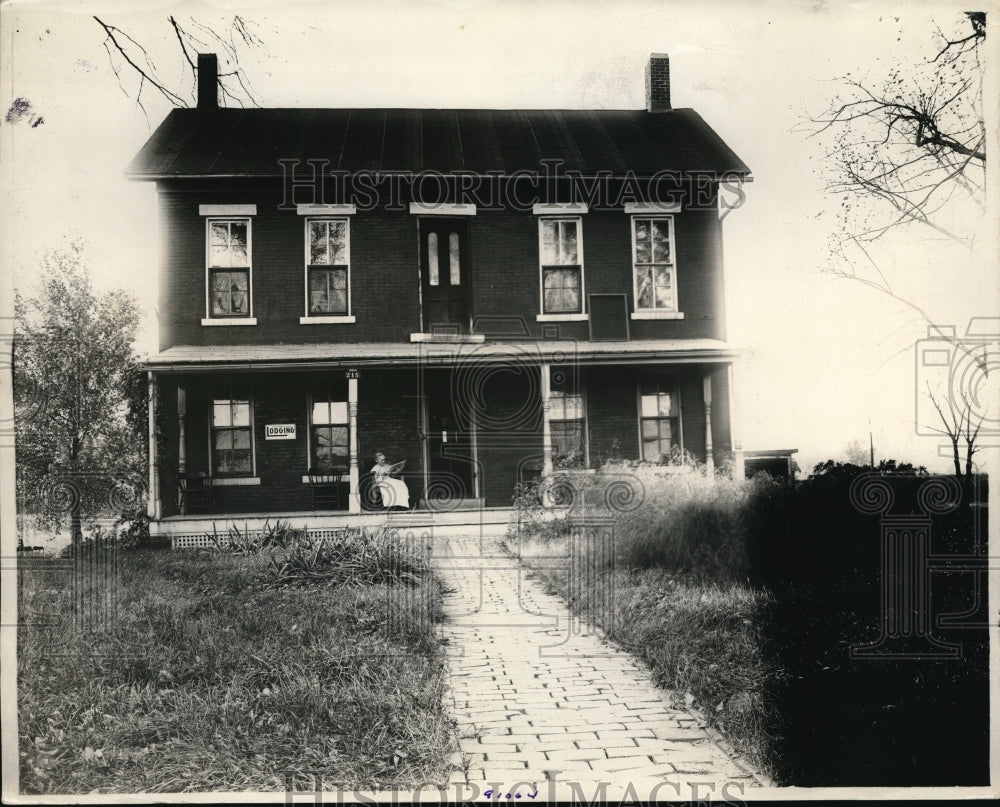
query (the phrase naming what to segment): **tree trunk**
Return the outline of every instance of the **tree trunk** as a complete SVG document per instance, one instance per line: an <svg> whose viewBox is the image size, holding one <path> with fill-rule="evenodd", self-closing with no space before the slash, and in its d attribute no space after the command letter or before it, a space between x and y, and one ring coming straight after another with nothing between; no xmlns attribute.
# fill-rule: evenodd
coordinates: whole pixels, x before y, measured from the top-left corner
<svg viewBox="0 0 1000 807"><path fill-rule="evenodd" d="M961 459L957 438L952 440L953 448L953 456L955 472L955 475L958 480L962 480Z"/></svg>
<svg viewBox="0 0 1000 807"><path fill-rule="evenodd" d="M83 492L77 475L78 461L81 449L81 442L75 432L71 440L69 461L70 475L69 484L74 488L70 516L70 529L72 545L77 548L83 541L82 525L82 496Z"/></svg>

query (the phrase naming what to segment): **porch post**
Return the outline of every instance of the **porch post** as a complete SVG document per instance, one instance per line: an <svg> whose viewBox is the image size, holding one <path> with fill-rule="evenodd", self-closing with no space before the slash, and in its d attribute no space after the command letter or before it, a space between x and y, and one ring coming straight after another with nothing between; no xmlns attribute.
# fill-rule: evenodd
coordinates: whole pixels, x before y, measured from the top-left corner
<svg viewBox="0 0 1000 807"><path fill-rule="evenodd" d="M543 362L540 366L541 372L541 394L543 425L543 467L542 471L543 477L549 476L553 473L552 450L552 442L550 422L550 392L551 382L550 365Z"/></svg>
<svg viewBox="0 0 1000 807"><path fill-rule="evenodd" d="M712 433L711 413L712 397L712 380L710 374L706 374L703 379L703 391L705 422L705 435L706 457L705 461L706 469L709 474L714 474L714 463Z"/></svg>
<svg viewBox="0 0 1000 807"><path fill-rule="evenodd" d="M737 380L737 363L738 359L734 359L733 363L728 366L729 408L730 437L733 453L733 478L738 481L745 479L745 468L744 457L740 433L737 427L738 422L737 396L735 387Z"/></svg>
<svg viewBox="0 0 1000 807"><path fill-rule="evenodd" d="M158 463L156 434L157 398L155 380L153 373L150 369L147 373L148 429L149 480L148 484L147 513L150 519L159 519L161 511L160 505Z"/></svg>
<svg viewBox="0 0 1000 807"><path fill-rule="evenodd" d="M178 436L178 476L182 478L186 475L186 388L182 385L178 385L177 392L177 414ZM178 487L178 504L179 512L182 512L183 498L179 485Z"/></svg>
<svg viewBox="0 0 1000 807"><path fill-rule="evenodd" d="M358 392L358 370L347 370L348 388L349 442L349 488L348 507L349 513L361 513L361 505L359 477L357 433Z"/></svg>

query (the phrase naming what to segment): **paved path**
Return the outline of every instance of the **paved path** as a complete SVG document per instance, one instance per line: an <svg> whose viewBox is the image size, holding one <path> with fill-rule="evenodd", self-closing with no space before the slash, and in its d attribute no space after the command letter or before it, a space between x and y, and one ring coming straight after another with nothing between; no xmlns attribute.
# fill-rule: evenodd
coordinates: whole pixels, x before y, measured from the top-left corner
<svg viewBox="0 0 1000 807"><path fill-rule="evenodd" d="M604 642L592 627L571 618L565 601L548 593L494 538L435 538L432 543L435 564L447 587L455 589L445 597L446 620L442 632L448 643L454 715L459 726L461 758L453 760L467 772L453 775L451 786L467 783L471 788L502 790L526 798L535 788L539 798L594 798L604 782L606 798L631 790L638 799L739 798L744 790L758 785L747 766L728 757L691 715L670 705L669 696L653 684L648 673L631 656Z"/></svg>

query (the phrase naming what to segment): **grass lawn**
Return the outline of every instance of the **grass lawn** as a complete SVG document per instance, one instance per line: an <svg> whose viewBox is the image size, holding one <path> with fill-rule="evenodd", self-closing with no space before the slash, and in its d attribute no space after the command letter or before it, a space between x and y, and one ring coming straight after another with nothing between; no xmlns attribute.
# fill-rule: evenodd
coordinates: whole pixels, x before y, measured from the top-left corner
<svg viewBox="0 0 1000 807"><path fill-rule="evenodd" d="M441 703L446 671L433 624L441 618L440 589L427 573L414 586L313 578L293 579L265 554L241 556L205 552L136 550L114 554L117 583L109 560L81 559L75 595L71 560L24 560L19 575L18 690L21 791L25 793L104 793L255 790L282 791L291 775L294 789L312 790L315 782L364 789L447 781L454 732ZM102 618L82 628L74 626L74 602L102 603Z"/></svg>
<svg viewBox="0 0 1000 807"><path fill-rule="evenodd" d="M741 584L706 583L662 569L616 569L595 575L580 572L573 581L565 569L551 569L551 563L532 563L534 556L552 557L566 550L566 539L541 540L510 541L511 549L519 548L522 561L554 592L568 599L574 611L602 626L610 638L649 666L657 685L676 691L680 706L696 707L714 727L721 731L743 757L761 771L773 776L774 769L771 706L765 697L781 671L765 657L761 623L772 598L766 591Z"/></svg>

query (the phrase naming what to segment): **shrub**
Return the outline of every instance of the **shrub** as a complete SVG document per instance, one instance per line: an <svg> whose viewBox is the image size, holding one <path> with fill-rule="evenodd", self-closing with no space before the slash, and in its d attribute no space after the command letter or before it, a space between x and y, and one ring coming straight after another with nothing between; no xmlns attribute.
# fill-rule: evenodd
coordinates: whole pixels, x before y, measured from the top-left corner
<svg viewBox="0 0 1000 807"><path fill-rule="evenodd" d="M311 539L303 537L274 552L272 558L275 585L298 585L320 581L330 583L403 585L414 586L430 575L429 561L411 545L403 544L397 530L381 526L374 529L350 528L332 538Z"/></svg>

